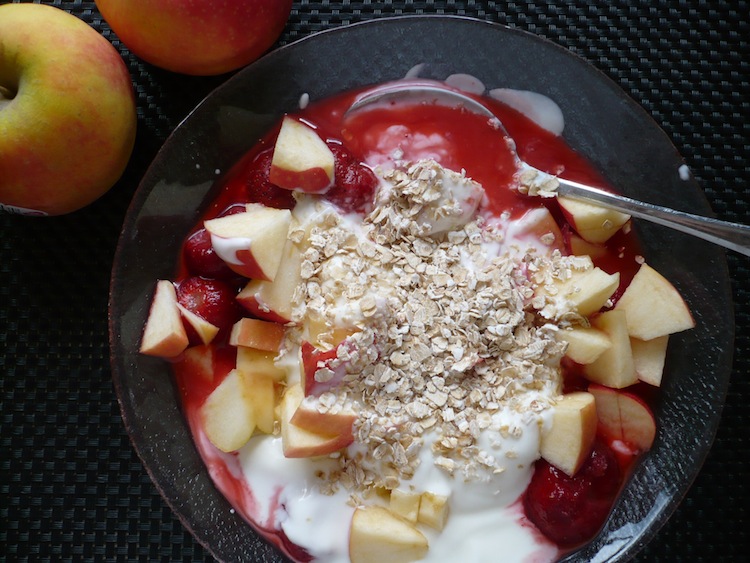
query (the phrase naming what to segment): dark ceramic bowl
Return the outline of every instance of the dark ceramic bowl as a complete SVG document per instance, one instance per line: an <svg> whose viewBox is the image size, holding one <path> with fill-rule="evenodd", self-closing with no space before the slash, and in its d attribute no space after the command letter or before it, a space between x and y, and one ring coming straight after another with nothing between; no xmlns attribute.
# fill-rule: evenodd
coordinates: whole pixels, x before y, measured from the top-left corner
<svg viewBox="0 0 750 563"><path fill-rule="evenodd" d="M400 78L414 65L426 62L422 76L441 79L455 72L468 73L480 78L489 88L502 87L536 91L557 101L566 119L564 138L589 159L609 181L626 195L700 214L711 214L707 200L694 180L681 180L677 170L685 162L657 124L602 73L557 45L524 32L474 20L450 17L406 17L380 20L321 33L275 51L234 76L204 100L168 139L144 178L127 215L114 263L110 302L110 331L113 377L127 431L148 472L169 505L198 540L219 560L284 561L283 557L253 531L235 512L214 486L194 446L181 410L168 363L137 353L155 279L172 277L181 243L212 196L213 183L286 111L295 110L303 92L314 100L358 86ZM696 317L697 328L671 338L665 380L656 409L659 431L654 447L639 464L604 529L591 543L568 557L568 561L623 560L631 558L663 525L691 485L712 443L729 380L733 347L733 316L728 271L722 250L652 224L635 222L648 261L676 285Z"/></svg>

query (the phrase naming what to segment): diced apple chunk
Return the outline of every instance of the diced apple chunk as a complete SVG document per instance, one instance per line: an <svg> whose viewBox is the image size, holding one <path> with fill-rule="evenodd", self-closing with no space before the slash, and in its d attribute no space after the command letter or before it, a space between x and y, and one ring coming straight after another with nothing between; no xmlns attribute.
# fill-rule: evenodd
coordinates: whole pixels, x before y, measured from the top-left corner
<svg viewBox="0 0 750 563"><path fill-rule="evenodd" d="M222 258L229 267L238 274L247 278L270 281L274 280L279 268L291 223L291 211L284 209L278 209L256 204L248 204L245 212L233 214L205 221L204 226L211 236L212 245L217 255Z"/></svg>
<svg viewBox="0 0 750 563"><path fill-rule="evenodd" d="M619 285L619 273L609 274L596 267L584 272L574 274L570 280L563 283L560 289L560 294L568 300L574 310L585 317L591 315L604 307Z"/></svg>
<svg viewBox="0 0 750 563"><path fill-rule="evenodd" d="M619 287L619 273L609 274L599 268L593 266L590 256L569 257L570 263L569 269L562 271L551 276L549 271L543 269L532 275L532 281L537 284L535 295L555 304L555 309L566 312L574 311L584 316L589 316L597 312L607 305L610 298Z"/></svg>
<svg viewBox="0 0 750 563"><path fill-rule="evenodd" d="M178 306L175 287L170 280L158 280L142 337L140 352L146 355L169 358L176 357L188 347L188 339Z"/></svg>
<svg viewBox="0 0 750 563"><path fill-rule="evenodd" d="M394 513L412 523L417 523L421 497L421 494L414 491L406 491L399 489L393 489L390 494L390 500L389 509Z"/></svg>
<svg viewBox="0 0 750 563"><path fill-rule="evenodd" d="M610 310L595 317L592 322L593 326L606 334L612 343L611 347L605 351L593 362L584 367L584 375L588 380L615 388L623 388L636 383L638 379L635 367L628 333L626 316L623 311L615 310Z"/></svg>
<svg viewBox="0 0 750 563"><path fill-rule="evenodd" d="M219 332L219 328L181 305L178 302L178 308L184 320L192 328L202 344L209 344Z"/></svg>
<svg viewBox="0 0 750 563"><path fill-rule="evenodd" d="M644 263L640 268L614 308L626 312L628 331L630 335L641 340L649 340L689 329L695 326L694 320L685 302L679 293L670 282L655 270Z"/></svg>
<svg viewBox="0 0 750 563"><path fill-rule="evenodd" d="M629 215L590 203L559 196L558 201L567 219L579 235L585 240L592 243L601 243L606 241L610 238L630 219Z"/></svg>
<svg viewBox="0 0 750 563"><path fill-rule="evenodd" d="M557 340L568 343L566 355L575 362L582 364L590 364L600 357L602 353L609 349L612 345L610 338L603 332L597 329L590 327L571 327L573 328L561 329L556 333Z"/></svg>
<svg viewBox="0 0 750 563"><path fill-rule="evenodd" d="M237 370L232 370L207 398L200 410L204 430L210 442L220 450L226 452L232 452L242 447L251 438L256 426L256 415L254 409L254 404L250 396L251 391L242 374Z"/></svg>
<svg viewBox="0 0 750 563"><path fill-rule="evenodd" d="M646 341L631 338L631 345L635 367L639 379L644 382L658 387L661 383L666 357L669 336L667 335Z"/></svg>
<svg viewBox="0 0 750 563"><path fill-rule="evenodd" d="M249 318L242 318L233 325L230 335L229 344L235 346L242 346L268 352L278 352L285 335L285 327L278 323Z"/></svg>
<svg viewBox="0 0 750 563"><path fill-rule="evenodd" d="M447 496L441 495L427 491L421 494L418 516L418 522L426 525L437 530L443 530L448 517L449 508Z"/></svg>
<svg viewBox="0 0 750 563"><path fill-rule="evenodd" d="M349 540L349 555L351 563L408 563L424 558L427 553L429 547L427 538L412 524L380 506L357 507L352 518Z"/></svg>
<svg viewBox="0 0 750 563"><path fill-rule="evenodd" d="M274 429L276 398L274 380L266 374L251 371L247 373L240 372L244 378L249 393L249 397L253 410L257 429L266 434L272 434Z"/></svg>
<svg viewBox="0 0 750 563"><path fill-rule="evenodd" d="M589 256L594 259L603 257L607 252L606 246L596 243L589 242L576 235L571 233L569 241L570 250L571 254L580 256L585 255Z"/></svg>
<svg viewBox="0 0 750 563"><path fill-rule="evenodd" d="M303 341L300 348L300 363L305 395L319 395L336 387L341 383L347 372L348 361L341 361L336 366L330 364L338 357L339 349L351 349L351 341L345 339L334 348L326 350L318 349L308 342ZM327 376L323 379L316 379L316 373L322 369L326 370Z"/></svg>
<svg viewBox="0 0 750 563"><path fill-rule="evenodd" d="M541 456L548 462L570 476L574 476L589 456L595 437L598 424L594 395L584 392L575 392L564 395L553 408L551 425L542 431L540 449Z"/></svg>
<svg viewBox="0 0 750 563"><path fill-rule="evenodd" d="M197 376L209 383L213 382L214 378L214 348L209 345L198 345L186 349L180 362L184 368L185 372L189 373L191 377Z"/></svg>
<svg viewBox="0 0 750 563"><path fill-rule="evenodd" d="M335 159L333 153L316 131L306 124L289 117L284 117L274 148L269 174L269 178L272 183L284 189L295 190L311 193L323 193L333 184L334 177Z"/></svg>
<svg viewBox="0 0 750 563"><path fill-rule="evenodd" d="M656 423L650 408L638 397L630 393L617 390L602 385L589 385L589 392L595 396L597 416L607 435L614 439L620 440L640 452L650 450L656 434Z"/></svg>
<svg viewBox="0 0 750 563"><path fill-rule="evenodd" d="M305 325L306 333L303 334L304 339L314 345L315 347L336 346L358 330L353 327L340 327L330 326L322 319L316 316L310 315L306 320Z"/></svg>
<svg viewBox="0 0 750 563"><path fill-rule="evenodd" d="M252 372L266 375L277 382L281 382L285 380L286 376L286 370L276 365L274 361L276 354L242 346L237 346L236 368L244 373L248 373Z"/></svg>
<svg viewBox="0 0 750 563"><path fill-rule="evenodd" d="M291 423L310 432L326 435L345 436L350 437L353 441L352 427L357 418L357 414L351 406L347 405L343 406L335 405L328 410L323 411L319 408L321 404L317 397L309 396L303 399L291 419Z"/></svg>
<svg viewBox="0 0 750 563"><path fill-rule="evenodd" d="M292 423L291 420L304 398L304 393L299 383L288 387L281 400L280 407L280 412L282 447L285 457L293 458L315 457L333 453L351 444L353 439L351 432L337 435L327 435L311 432Z"/></svg>
<svg viewBox="0 0 750 563"><path fill-rule="evenodd" d="M297 247L292 241L288 240L283 250L283 255L274 281L251 280L237 296L236 300L246 309L257 317L267 320L280 323L286 323L292 321L292 306L294 293L301 282L301 253Z"/></svg>

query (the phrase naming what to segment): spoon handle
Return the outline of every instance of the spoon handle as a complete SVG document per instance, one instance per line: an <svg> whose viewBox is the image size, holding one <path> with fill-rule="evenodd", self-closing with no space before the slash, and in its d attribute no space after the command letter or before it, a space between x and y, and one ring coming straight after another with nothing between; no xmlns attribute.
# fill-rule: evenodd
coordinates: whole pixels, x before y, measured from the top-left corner
<svg viewBox="0 0 750 563"><path fill-rule="evenodd" d="M689 234L750 257L750 226L687 213L639 201L626 197L610 193L594 187L563 179L557 178L559 183L558 194L562 196L601 204L621 212Z"/></svg>

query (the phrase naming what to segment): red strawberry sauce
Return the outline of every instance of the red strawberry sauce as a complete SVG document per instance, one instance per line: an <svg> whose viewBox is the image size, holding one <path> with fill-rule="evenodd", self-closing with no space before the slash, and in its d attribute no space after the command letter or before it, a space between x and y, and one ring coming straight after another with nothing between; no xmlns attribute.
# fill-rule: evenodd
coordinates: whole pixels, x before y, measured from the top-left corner
<svg viewBox="0 0 750 563"><path fill-rule="evenodd" d="M386 163L398 146L406 160L432 157L448 168L462 170L483 185L488 196L490 209L495 215L507 210L515 217L536 206L546 205L564 230L569 229L555 201L529 198L512 190L514 167L507 141L481 117L466 111L435 105L401 105L368 110L342 122L342 115L358 93L351 92L316 103L295 115L317 128L336 156L335 184L326 197L348 212L362 212L378 183L369 166ZM634 457L615 453L601 438L584 469L571 479L540 460L530 487L520 500L528 518L563 551L589 540L603 524ZM187 358L173 364L186 415L198 448L218 488L248 521L254 522L255 506L253 494L243 482L236 456L218 452L203 435L197 415L202 402L235 364L234 349L222 343L213 344L213 374L207 374ZM502 121L515 142L520 157L536 167L578 181L605 185L601 177L583 158L568 147L561 138L536 125L521 114L494 100L482 99ZM271 131L222 178L223 188L202 219L206 219L234 211L233 206L253 202L287 209L295 205L290 193L271 184L268 177L273 144L279 127ZM178 269L177 282L195 276L228 280L232 277L207 246L201 222L196 225L185 245ZM608 253L594 262L606 272L621 272L621 288L627 285L637 269L638 246L632 234L619 233L607 243ZM275 530L261 530L268 539L295 560L308 561L311 557ZM566 390L585 388L576 366L568 362L563 367L566 377Z"/></svg>

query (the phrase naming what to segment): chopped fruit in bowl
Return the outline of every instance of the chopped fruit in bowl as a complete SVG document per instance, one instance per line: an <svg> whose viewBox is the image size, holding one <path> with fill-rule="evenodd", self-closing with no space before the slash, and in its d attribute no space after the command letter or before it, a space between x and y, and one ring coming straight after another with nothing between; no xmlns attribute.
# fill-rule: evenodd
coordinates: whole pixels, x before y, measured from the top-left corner
<svg viewBox="0 0 750 563"><path fill-rule="evenodd" d="M191 235L185 241L183 254L186 267L188 271L194 275L202 277L223 280L231 279L236 275L228 265L216 252L211 242L211 236L205 227L200 227Z"/></svg>
<svg viewBox="0 0 750 563"><path fill-rule="evenodd" d="M236 302L236 291L229 283L216 279L210 279L194 276L183 279L177 286L176 295L178 304L183 312L204 321L217 328L217 331L229 331L240 315L240 308ZM188 322L185 327L191 343L196 344L200 342L207 343L203 337L199 336L200 329L196 330L196 323L197 322Z"/></svg>
<svg viewBox="0 0 750 563"><path fill-rule="evenodd" d="M315 474L313 498L342 498L333 513L350 528L348 544L333 542L328 552L306 537L296 519L298 499L285 494L284 515L250 511L245 517L283 535L314 558L348 558L354 563L387 557L405 561L446 556L446 545L463 534L476 514L491 509L504 523L502 538L525 537L519 560L545 547L558 554L593 537L603 524L637 455L651 448L657 429L648 402L629 390L644 372L649 381L660 381L665 348L641 344L693 326L692 317L673 285L645 263L625 280L618 269L597 267L607 247L597 246L595 255L565 253L563 232L577 231L585 248L606 241L628 220L564 201L555 213L533 198L518 196L518 176L511 171L444 167L407 134L400 145L388 147L389 163L379 140L364 142L373 118L397 123L419 113L446 127L478 118L454 108L406 105L347 118L348 136L363 135L354 150L324 127L332 117L314 106L298 117L285 117L279 130L245 159L252 164L223 186L231 205L221 216L205 217L183 245L187 277L176 281L176 302L189 342L144 347L144 354L166 349L165 357L177 356L187 344L235 349L235 364L214 366L213 385L191 387L185 377L191 371L178 356L175 367L187 405L196 405L193 431L209 439L201 447L240 453L245 460L237 477L255 495L252 460L267 448L276 448L280 474L287 464L302 464ZM569 365L578 366L589 390L562 394ZM170 296L156 298L144 339L150 335ZM638 242L632 237L618 261L636 261ZM268 196L270 184L293 194L294 204ZM489 553L505 540L483 538L478 548ZM173 312L160 323L163 332L176 332ZM472 125L486 137L498 134L488 125ZM227 281L227 269L240 278L238 290ZM273 490L294 487L280 476ZM463 139L481 150L482 137ZM525 516L512 516L519 501ZM526 521L542 535L536 541ZM492 212L505 204L515 211ZM425 158L401 160L403 153ZM647 311L662 310L656 321ZM599 220L609 231L595 230ZM567 149L558 141L562 160Z"/></svg>
<svg viewBox="0 0 750 563"><path fill-rule="evenodd" d="M142 338L141 353L169 359L196 445L218 487L244 518L294 561L442 561L463 558L469 545L478 561L506 551L508 561L554 561L591 541L606 523L630 477L659 438L660 426L654 407L659 385L669 377L669 336L695 327L695 318L676 287L645 260L628 218L599 208L525 195L510 145L486 119L456 107L401 102L344 116L357 92L347 92L284 116L222 179L184 241L173 279L157 281ZM560 139L497 100L483 102L513 127L518 151L543 139L548 146L545 167L598 177L591 166Z"/></svg>
<svg viewBox="0 0 750 563"><path fill-rule="evenodd" d="M610 448L602 444L596 444L581 469L571 476L553 465L544 461L538 462L530 484L524 495L524 506L527 517L545 536L564 547L580 544L590 538L600 529L611 509L611 505L621 486L623 477L617 458Z"/></svg>

